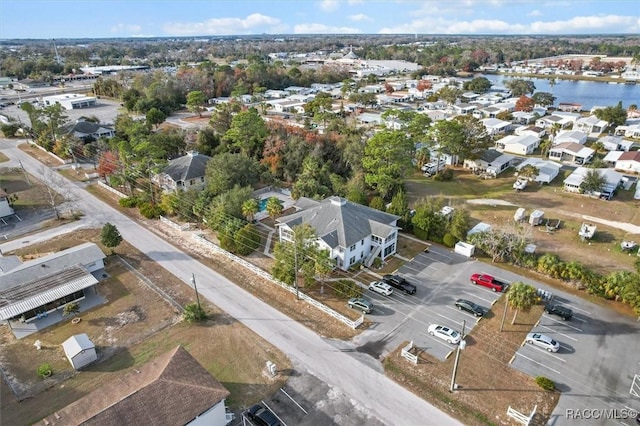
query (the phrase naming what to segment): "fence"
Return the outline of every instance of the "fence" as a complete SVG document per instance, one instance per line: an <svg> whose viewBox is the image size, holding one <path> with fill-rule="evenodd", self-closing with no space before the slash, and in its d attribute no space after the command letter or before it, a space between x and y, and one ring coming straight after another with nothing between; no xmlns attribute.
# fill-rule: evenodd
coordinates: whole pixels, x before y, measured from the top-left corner
<svg viewBox="0 0 640 426"><path fill-rule="evenodd" d="M215 252L223 255L253 272L257 275L274 283L286 290L292 293L296 293L296 289L276 279L267 272L245 260L224 250L199 234L194 234L193 237L199 242L211 249ZM300 291L297 291L299 298L328 314L354 329L361 325L364 320L363 316L354 321L337 312Z"/></svg>
<svg viewBox="0 0 640 426"><path fill-rule="evenodd" d="M418 363L418 356L411 353L410 352L413 347L413 341L410 341L403 349L402 347L401 353L402 357L417 365Z"/></svg>
<svg viewBox="0 0 640 426"><path fill-rule="evenodd" d="M100 187L109 191L121 198L125 198L128 196L127 195L111 187L100 181L97 182L97 183Z"/></svg>
<svg viewBox="0 0 640 426"><path fill-rule="evenodd" d="M190 224L188 223L181 225L161 215L159 220L163 223L168 225L180 231L186 231L190 229Z"/></svg>
<svg viewBox="0 0 640 426"><path fill-rule="evenodd" d="M521 413L514 409L509 406L508 408L507 415L512 418L517 422L521 424L526 426L530 425L530 424L534 417L537 409L537 405L536 405L533 410L530 416L526 416L526 415Z"/></svg>

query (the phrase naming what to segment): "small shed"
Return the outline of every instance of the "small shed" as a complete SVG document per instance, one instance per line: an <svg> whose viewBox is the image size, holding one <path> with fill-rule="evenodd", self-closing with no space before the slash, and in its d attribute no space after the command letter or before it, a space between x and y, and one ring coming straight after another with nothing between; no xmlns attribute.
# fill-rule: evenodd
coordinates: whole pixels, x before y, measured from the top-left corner
<svg viewBox="0 0 640 426"><path fill-rule="evenodd" d="M544 212L539 210L535 210L530 214L529 221L530 225L535 226L540 225L542 222L544 216Z"/></svg>
<svg viewBox="0 0 640 426"><path fill-rule="evenodd" d="M73 368L77 370L97 360L97 355L94 344L92 343L87 334L83 333L72 336L63 342L62 345L66 356L73 367Z"/></svg>
<svg viewBox="0 0 640 426"><path fill-rule="evenodd" d="M470 258L474 255L475 247L474 245L463 242L458 242L455 246L455 250L454 248L455 253L463 255Z"/></svg>
<svg viewBox="0 0 640 426"><path fill-rule="evenodd" d="M516 222L520 222L525 220L526 216L526 212L525 208L518 208L514 214L514 219Z"/></svg>

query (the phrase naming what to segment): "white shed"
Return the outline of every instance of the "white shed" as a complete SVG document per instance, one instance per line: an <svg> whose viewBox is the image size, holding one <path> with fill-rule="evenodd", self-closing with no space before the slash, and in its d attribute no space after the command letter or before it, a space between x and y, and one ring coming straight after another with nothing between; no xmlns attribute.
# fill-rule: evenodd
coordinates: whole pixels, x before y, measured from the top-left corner
<svg viewBox="0 0 640 426"><path fill-rule="evenodd" d="M475 249L474 245L463 242L458 242L455 246L455 250L454 248L455 253L463 255L467 257L473 257Z"/></svg>
<svg viewBox="0 0 640 426"><path fill-rule="evenodd" d="M534 210L530 215L529 219L529 223L533 226L536 226L541 224L543 219L544 213L543 211L538 210Z"/></svg>
<svg viewBox="0 0 640 426"><path fill-rule="evenodd" d="M97 355L94 344L92 343L87 334L83 333L72 336L63 342L62 345L66 356L73 367L73 368L77 370L97 360Z"/></svg>

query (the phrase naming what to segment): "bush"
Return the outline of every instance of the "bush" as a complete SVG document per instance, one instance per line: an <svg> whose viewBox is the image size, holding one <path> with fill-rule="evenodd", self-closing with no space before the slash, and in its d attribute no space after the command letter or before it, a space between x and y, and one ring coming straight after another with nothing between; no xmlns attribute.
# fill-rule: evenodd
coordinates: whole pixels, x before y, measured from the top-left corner
<svg viewBox="0 0 640 426"><path fill-rule="evenodd" d="M446 233L443 237L443 242L445 246L450 248L455 246L456 242L457 242L455 237L452 235L448 233Z"/></svg>
<svg viewBox="0 0 640 426"><path fill-rule="evenodd" d="M377 257L373 259L372 266L377 269L381 268L382 266L382 259L379 257Z"/></svg>
<svg viewBox="0 0 640 426"><path fill-rule="evenodd" d="M445 168L445 169L439 172L434 176L434 180L439 181L450 181L454 178L454 174L453 170L449 168Z"/></svg>
<svg viewBox="0 0 640 426"><path fill-rule="evenodd" d="M206 313L203 308L196 303L190 303L185 306L183 316L185 320L190 323L194 322L198 322L203 320L207 317Z"/></svg>
<svg viewBox="0 0 640 426"><path fill-rule="evenodd" d="M234 237L238 254L245 256L247 256L260 247L260 242L261 238L255 226L251 224L247 224L242 228L235 233Z"/></svg>
<svg viewBox="0 0 640 426"><path fill-rule="evenodd" d="M157 205L150 202L144 202L139 205L139 211L145 218L150 219L155 219L159 217L164 213L161 207Z"/></svg>
<svg viewBox="0 0 640 426"><path fill-rule="evenodd" d="M37 372L38 376L42 378L48 377L52 375L52 368L50 364L46 363L45 363L43 364L42 364L38 367Z"/></svg>
<svg viewBox="0 0 640 426"><path fill-rule="evenodd" d="M138 203L138 199L134 197L126 197L124 198L120 198L118 202L121 207L130 208L137 207Z"/></svg>
<svg viewBox="0 0 640 426"><path fill-rule="evenodd" d="M19 124L15 123L11 123L9 124L4 124L0 125L0 132L7 138L11 138L15 137L19 129L20 129Z"/></svg>
<svg viewBox="0 0 640 426"><path fill-rule="evenodd" d="M346 279L342 279L335 282L334 287L335 294L339 297L349 298L354 297L360 297L362 294L362 289L354 281Z"/></svg>
<svg viewBox="0 0 640 426"><path fill-rule="evenodd" d="M551 391L555 390L555 383L550 379L546 377L542 376L537 376L535 380L539 387L547 391Z"/></svg>

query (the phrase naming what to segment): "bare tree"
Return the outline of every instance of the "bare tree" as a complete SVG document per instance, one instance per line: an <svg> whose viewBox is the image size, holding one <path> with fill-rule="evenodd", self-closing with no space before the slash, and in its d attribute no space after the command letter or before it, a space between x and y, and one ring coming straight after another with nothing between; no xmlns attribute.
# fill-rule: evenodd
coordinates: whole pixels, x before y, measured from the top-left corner
<svg viewBox="0 0 640 426"><path fill-rule="evenodd" d="M61 210L67 208L70 216L74 216L74 208L77 204L77 198L72 189L64 179L54 171L43 166L42 170L43 182L42 180L43 198L47 205L51 207L55 214L57 219L61 220Z"/></svg>

